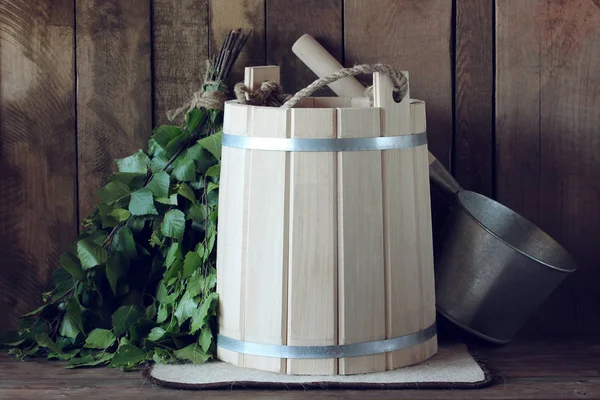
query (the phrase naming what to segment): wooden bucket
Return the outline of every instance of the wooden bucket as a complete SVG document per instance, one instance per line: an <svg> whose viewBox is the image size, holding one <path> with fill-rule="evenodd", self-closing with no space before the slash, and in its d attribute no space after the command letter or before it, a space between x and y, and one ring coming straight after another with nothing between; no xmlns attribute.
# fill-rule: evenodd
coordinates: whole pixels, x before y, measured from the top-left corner
<svg viewBox="0 0 600 400"><path fill-rule="evenodd" d="M221 179L220 184L217 272L217 290L219 294L219 333L217 355L219 359L235 365L280 373L320 375L365 373L393 369L425 361L437 351L427 145L423 141L425 134L425 105L421 101L411 101L408 92L399 104L392 99L393 82L388 76L375 73L374 108L362 99L340 98L306 98L297 108L287 109L244 105L232 100L225 105ZM404 148L363 151L340 151L338 139L387 137L405 144ZM265 80L279 81L279 67L256 67L246 69L246 84L251 87ZM346 141L345 146L371 146L376 140ZM326 142L336 151L303 151ZM295 146L294 151L264 150L274 147ZM335 139L320 142L288 139Z"/></svg>

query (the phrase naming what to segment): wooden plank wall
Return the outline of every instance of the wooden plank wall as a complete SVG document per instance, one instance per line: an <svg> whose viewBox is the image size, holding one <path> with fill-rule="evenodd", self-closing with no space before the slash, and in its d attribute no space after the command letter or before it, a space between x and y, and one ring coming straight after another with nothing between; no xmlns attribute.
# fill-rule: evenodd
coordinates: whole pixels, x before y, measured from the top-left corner
<svg viewBox="0 0 600 400"><path fill-rule="evenodd" d="M283 86L292 93L316 78L290 53L292 43L303 33L311 33L343 64L389 62L411 72L411 95L427 102L430 149L451 169L466 188L493 196L539 224L574 253L580 263L580 271L566 282L535 317L526 331L533 333L600 332L600 138L600 1L594 0L481 1L477 0L203 0L0 0L0 250L2 257L0 272L0 329L15 327L17 316L35 306L60 254L75 238L79 222L96 203L95 191L115 167L111 159L122 157L144 146L153 125L165 123L165 111L177 107L201 85L205 58L216 53L225 32L235 27L253 28L254 32L229 83L240 82L244 65L280 64Z"/></svg>
<svg viewBox="0 0 600 400"><path fill-rule="evenodd" d="M557 333L600 331L600 187L600 0L518 2L519 6L511 0L500 0L496 6L497 19L496 122L496 185L498 199L537 223L573 253L579 262L579 270L557 291L530 325L543 333L549 325Z"/></svg>

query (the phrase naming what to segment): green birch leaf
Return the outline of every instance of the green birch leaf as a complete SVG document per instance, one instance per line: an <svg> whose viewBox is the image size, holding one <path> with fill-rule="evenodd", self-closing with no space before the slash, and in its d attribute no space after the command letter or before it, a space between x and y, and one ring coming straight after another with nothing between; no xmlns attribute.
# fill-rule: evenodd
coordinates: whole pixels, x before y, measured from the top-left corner
<svg viewBox="0 0 600 400"><path fill-rule="evenodd" d="M169 248L165 260L165 265L167 268L171 267L171 266L175 260L180 259L183 257L180 245L178 242L173 242Z"/></svg>
<svg viewBox="0 0 600 400"><path fill-rule="evenodd" d="M221 148L222 132L219 132L212 135L199 140L198 142L201 146L212 154L217 160L221 160Z"/></svg>
<svg viewBox="0 0 600 400"><path fill-rule="evenodd" d="M177 194L178 193L174 193L167 198L168 197L155 198L156 202L167 205L178 205Z"/></svg>
<svg viewBox="0 0 600 400"><path fill-rule="evenodd" d="M128 220L131 215L131 213L127 210L120 208L114 208L108 215L112 216L114 218L119 222L122 222Z"/></svg>
<svg viewBox="0 0 600 400"><path fill-rule="evenodd" d="M109 178L109 182L118 182L127 186L129 191L138 189L142 187L146 178L147 172L145 171L142 173L137 173L117 172L112 174Z"/></svg>
<svg viewBox="0 0 600 400"><path fill-rule="evenodd" d="M196 190L200 190L204 188L204 179L200 179L200 180L192 182L189 182L189 185L192 189Z"/></svg>
<svg viewBox="0 0 600 400"><path fill-rule="evenodd" d="M115 335L119 336L125 334L133 324L143 317L145 313L138 307L134 305L125 305L118 308L112 315L111 320L112 318L113 331Z"/></svg>
<svg viewBox="0 0 600 400"><path fill-rule="evenodd" d="M118 253L113 253L111 257L110 256L106 262L106 278L114 295L117 296L117 286L119 283L119 278L123 276L124 269L120 258Z"/></svg>
<svg viewBox="0 0 600 400"><path fill-rule="evenodd" d="M214 210L210 213L209 218L212 224L216 226L218 217L218 205L217 205Z"/></svg>
<svg viewBox="0 0 600 400"><path fill-rule="evenodd" d="M159 154L165 151L158 144L154 139L155 138L151 137L148 142L148 154L151 158L155 156L157 154ZM155 128L152 134L153 136L157 128Z"/></svg>
<svg viewBox="0 0 600 400"><path fill-rule="evenodd" d="M189 208L188 212L187 217L197 223L204 223L206 220L206 207L203 205L194 204Z"/></svg>
<svg viewBox="0 0 600 400"><path fill-rule="evenodd" d="M116 337L110 330L97 328L91 331L86 339L84 347L87 348L101 349L105 349L109 347L116 341Z"/></svg>
<svg viewBox="0 0 600 400"><path fill-rule="evenodd" d="M96 208L98 208L101 219L102 225L102 229L111 228L112 228L118 225L119 221L118 221L113 217L109 215L110 211L112 211L113 207L114 206L104 205L106 204L101 204Z"/></svg>
<svg viewBox="0 0 600 400"><path fill-rule="evenodd" d="M23 315L23 317L27 317L36 315L43 311L46 307L50 305L51 304L43 304L43 305L26 314ZM8 342L7 344L9 344Z"/></svg>
<svg viewBox="0 0 600 400"><path fill-rule="evenodd" d="M116 233L113 239L112 245L113 249L117 251L122 252L127 255L131 259L137 259L138 255L134 238L132 233L130 229L126 227L121 227Z"/></svg>
<svg viewBox="0 0 600 400"><path fill-rule="evenodd" d="M142 150L138 150L138 152L128 157L122 159L116 160L116 164L117 164L120 172L131 173L140 173L144 174L147 173L148 168L150 165L150 159Z"/></svg>
<svg viewBox="0 0 600 400"><path fill-rule="evenodd" d="M112 291L115 296L117 295L118 281L122 277L125 270L126 265L123 264L127 263L125 256L118 252L113 252L106 262L106 276Z"/></svg>
<svg viewBox="0 0 600 400"><path fill-rule="evenodd" d="M202 349L207 354L209 350L213 341L213 338L212 333L209 327L205 327L207 328L202 329L200 333L199 339L198 341Z"/></svg>
<svg viewBox="0 0 600 400"><path fill-rule="evenodd" d="M69 365L64 368L72 369L75 368L97 366L107 364L114 357L115 353L104 352L100 354L98 358L96 358L90 354L84 356L79 358L74 358L70 361Z"/></svg>
<svg viewBox="0 0 600 400"><path fill-rule="evenodd" d="M173 350L169 348L163 349L164 348L159 348L157 347L153 356L153 361L163 364L173 363L173 362L177 361L173 353Z"/></svg>
<svg viewBox="0 0 600 400"><path fill-rule="evenodd" d="M216 286L216 272L213 272L206 277L206 290L214 290Z"/></svg>
<svg viewBox="0 0 600 400"><path fill-rule="evenodd" d="M60 335L66 337L70 338L74 340L76 339L78 334L79 334L79 330L68 314L65 314L61 322L59 331Z"/></svg>
<svg viewBox="0 0 600 400"><path fill-rule="evenodd" d="M19 333L19 331L13 330L11 331L1 332L0 335L0 347L5 346L18 346L23 343L26 339L21 337Z"/></svg>
<svg viewBox="0 0 600 400"><path fill-rule="evenodd" d="M102 202L108 205L115 203L129 196L131 192L130 188L125 184L121 182L115 181L110 182L102 188L96 191Z"/></svg>
<svg viewBox="0 0 600 400"><path fill-rule="evenodd" d="M165 149L167 156L171 157L179 150L188 143L190 137L190 133L186 131L171 140L167 145Z"/></svg>
<svg viewBox="0 0 600 400"><path fill-rule="evenodd" d="M165 149L170 141L179 136L183 133L182 129L176 126L163 125L155 128L152 138L158 145Z"/></svg>
<svg viewBox="0 0 600 400"><path fill-rule="evenodd" d="M219 184L217 184L213 182L208 182L206 192L207 190L207 195L213 191L214 190L219 188Z"/></svg>
<svg viewBox="0 0 600 400"><path fill-rule="evenodd" d="M194 132L198 126L202 119L204 115L204 111L196 108L193 109L186 113L185 120L189 132Z"/></svg>
<svg viewBox="0 0 600 400"><path fill-rule="evenodd" d="M79 260L76 256L71 253L62 253L60 257L60 263L63 268L75 279L79 281L85 280L85 274L82 268L81 264Z"/></svg>
<svg viewBox="0 0 600 400"><path fill-rule="evenodd" d="M47 334L43 333L35 335L35 339L38 345L42 347L45 347L57 353L62 353L62 350L49 338Z"/></svg>
<svg viewBox="0 0 600 400"><path fill-rule="evenodd" d="M146 216L132 216L128 221L128 226L133 233L137 233L141 232L144 228L147 221L148 221L148 217Z"/></svg>
<svg viewBox="0 0 600 400"><path fill-rule="evenodd" d="M138 345L142 344L143 339L147 337L150 332L152 328L156 326L156 323L147 319L145 319L145 315L136 322L136 323L131 326L129 330L129 338L131 344Z"/></svg>
<svg viewBox="0 0 600 400"><path fill-rule="evenodd" d="M21 338L30 339L35 339L35 335L47 332L49 327L47 323L39 319L29 318L22 318L19 322L19 330L18 332Z"/></svg>
<svg viewBox="0 0 600 400"><path fill-rule="evenodd" d="M202 262L201 257L197 253L193 252L188 252L185 257L184 264L184 271L183 278L186 278L192 275L193 272L197 270L200 266Z"/></svg>
<svg viewBox="0 0 600 400"><path fill-rule="evenodd" d="M68 361L72 359L78 355L80 351L80 349L73 349L63 353L55 353L57 352L52 353L47 356L48 359L54 359L62 361Z"/></svg>
<svg viewBox="0 0 600 400"><path fill-rule="evenodd" d="M161 232L157 231L153 231L150 238L149 243L152 247L156 247L157 246L162 247L164 244L164 239Z"/></svg>
<svg viewBox="0 0 600 400"><path fill-rule="evenodd" d="M188 280L186 286L186 294L192 298L202 293L204 285L204 278L199 270L198 273L192 275Z"/></svg>
<svg viewBox="0 0 600 400"><path fill-rule="evenodd" d="M142 188L132 193L129 205L129 210L133 216L149 215L159 215L154 205L153 196L151 191L147 188Z"/></svg>
<svg viewBox="0 0 600 400"><path fill-rule="evenodd" d="M163 171L159 171L153 175L152 179L146 187L153 193L155 197L168 197L170 181L169 175Z"/></svg>
<svg viewBox="0 0 600 400"><path fill-rule="evenodd" d="M208 253L208 254L212 253L216 239L216 232L214 227L211 227L209 230L208 237L208 241L207 245L206 250Z"/></svg>
<svg viewBox="0 0 600 400"><path fill-rule="evenodd" d="M211 316L215 314L218 303L218 293L213 292L203 300L199 307L194 311L191 317L191 321L190 334L194 334L196 332L206 324Z"/></svg>
<svg viewBox="0 0 600 400"><path fill-rule="evenodd" d="M212 154L206 150L198 143L197 143L186 150L186 157L194 160L196 168L196 173L203 174L212 166L218 162L216 158ZM194 186L198 186L200 184L194 184ZM199 182L203 182L202 178Z"/></svg>
<svg viewBox="0 0 600 400"><path fill-rule="evenodd" d="M101 228L103 229L110 228L114 227L118 225L118 221L113 217L109 213L114 209L114 205L107 205L103 203L97 206L98 214L101 220Z"/></svg>
<svg viewBox="0 0 600 400"><path fill-rule="evenodd" d="M181 271L183 267L183 260L181 260L177 259L169 269L167 269L163 277L164 281L171 285L176 281L177 277L177 276Z"/></svg>
<svg viewBox="0 0 600 400"><path fill-rule="evenodd" d="M113 367L132 367L144 361L146 353L139 348L131 344L122 344L114 354L110 366Z"/></svg>
<svg viewBox="0 0 600 400"><path fill-rule="evenodd" d="M175 301L179 294L179 293L174 292L170 294L169 294L164 282L161 282L157 294L157 299L160 303L164 303L166 305L171 304Z"/></svg>
<svg viewBox="0 0 600 400"><path fill-rule="evenodd" d="M156 328L153 328L148 336L148 340L153 341L157 341L163 337L166 332L163 328L159 327L154 327Z"/></svg>
<svg viewBox="0 0 600 400"><path fill-rule="evenodd" d="M86 234L85 233L79 236L83 237L84 234L85 238L91 241L100 246L102 246L105 241L107 237L107 232L99 230L97 230L90 233Z"/></svg>
<svg viewBox="0 0 600 400"><path fill-rule="evenodd" d="M190 361L195 364L200 364L205 362L210 359L211 356L205 353L202 349L197 343L193 343L179 350L175 350L174 354L178 359Z"/></svg>
<svg viewBox="0 0 600 400"><path fill-rule="evenodd" d="M178 161L172 173L175 178L180 181L185 182L194 180L196 176L195 173L195 165L193 160L189 158L185 157Z"/></svg>
<svg viewBox="0 0 600 400"><path fill-rule="evenodd" d="M204 262L208 257L208 253L207 253L205 248L204 243L199 243L197 246L195 251L197 252L197 253L202 259Z"/></svg>
<svg viewBox="0 0 600 400"><path fill-rule="evenodd" d="M180 326L188 319L189 319L197 308L197 303L193 299L186 295L184 295L181 299L174 313L174 314L177 319Z"/></svg>
<svg viewBox="0 0 600 400"><path fill-rule="evenodd" d="M151 167L153 171L159 171L164 170L168 163L169 159L166 154L162 153L158 154L157 154L152 158L151 163Z"/></svg>
<svg viewBox="0 0 600 400"><path fill-rule="evenodd" d="M153 320L155 317L157 312L157 308L154 302L146 308L146 313L145 315L147 320Z"/></svg>
<svg viewBox="0 0 600 400"><path fill-rule="evenodd" d="M220 110L211 110L210 113L211 123L212 121L213 125L217 124L217 121L219 121L223 115L223 112ZM220 90L223 90L223 88L220 88Z"/></svg>
<svg viewBox="0 0 600 400"><path fill-rule="evenodd" d="M57 346L62 350L63 350L73 345L72 340L68 338L58 336L55 341Z"/></svg>
<svg viewBox="0 0 600 400"><path fill-rule="evenodd" d="M200 160L204 158L210 157L208 152L204 150L204 148L199 144L197 143L187 149L185 157L193 160L196 161Z"/></svg>
<svg viewBox="0 0 600 400"><path fill-rule="evenodd" d="M78 301L76 297L71 297L67 303L66 310L67 314L71 319L73 323L75 323L79 331L85 335L84 325L82 319L81 306Z"/></svg>
<svg viewBox="0 0 600 400"><path fill-rule="evenodd" d="M196 202L196 198L195 195L193 191L187 184L183 183L182 182L179 186L178 190L178 194L192 202Z"/></svg>
<svg viewBox="0 0 600 400"><path fill-rule="evenodd" d="M175 238L180 240L183 236L185 228L185 217L182 211L178 210L171 210L166 213L161 226L161 231L165 236Z"/></svg>
<svg viewBox="0 0 600 400"><path fill-rule="evenodd" d="M209 152L204 151L206 154L206 156L195 162L196 168L196 173L201 175L206 173L207 170L218 162Z"/></svg>
<svg viewBox="0 0 600 400"><path fill-rule="evenodd" d="M157 314L157 320L156 318L157 323L162 323L167 320L168 314L168 306L162 303L158 305L159 306Z"/></svg>
<svg viewBox="0 0 600 400"><path fill-rule="evenodd" d="M88 269L93 267L104 263L107 259L107 253L105 249L101 246L87 239L77 241L77 254L83 268L84 269Z"/></svg>
<svg viewBox="0 0 600 400"><path fill-rule="evenodd" d="M220 176L221 165L219 164L218 164L210 167L205 173L206 176L216 178L218 179Z"/></svg>
<svg viewBox="0 0 600 400"><path fill-rule="evenodd" d="M212 207L217 206L218 202L218 198L219 196L218 191L214 190L213 190L209 193L207 193L207 201L208 205Z"/></svg>

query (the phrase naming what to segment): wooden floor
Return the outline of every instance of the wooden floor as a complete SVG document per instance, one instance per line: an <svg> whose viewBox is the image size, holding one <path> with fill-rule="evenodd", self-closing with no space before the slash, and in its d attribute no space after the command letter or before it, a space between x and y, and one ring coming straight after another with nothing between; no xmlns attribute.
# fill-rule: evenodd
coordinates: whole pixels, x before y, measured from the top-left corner
<svg viewBox="0 0 600 400"><path fill-rule="evenodd" d="M104 368L75 370L64 369L62 363L45 361L19 362L12 360L4 353L0 355L0 399L55 399L74 398L97 399L209 399L304 399L310 397L333 399L390 399L397 398L430 399L600 399L600 338L585 339L518 341L505 347L475 346L474 351L478 357L487 359L487 364L492 371L496 372L494 384L488 388L473 390L415 390L393 391L358 391L322 390L311 392L262 390L240 391L215 391L205 392L165 389L144 381L139 371L126 373L117 370Z"/></svg>

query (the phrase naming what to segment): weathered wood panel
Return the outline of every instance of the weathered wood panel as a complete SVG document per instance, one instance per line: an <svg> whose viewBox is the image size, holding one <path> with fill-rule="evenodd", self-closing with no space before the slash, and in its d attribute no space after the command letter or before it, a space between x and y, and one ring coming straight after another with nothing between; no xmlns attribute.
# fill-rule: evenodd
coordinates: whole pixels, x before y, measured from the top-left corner
<svg viewBox="0 0 600 400"><path fill-rule="evenodd" d="M252 29L252 33L233 68L228 81L230 90L235 84L244 80L244 68L248 66L261 66L266 64L265 53L265 0L210 0L209 6L210 24L210 32L209 53L211 57L219 52L220 47L227 32L233 29L241 28L245 31Z"/></svg>
<svg viewBox="0 0 600 400"><path fill-rule="evenodd" d="M180 107L195 92L201 89L208 53L208 5L207 0L153 0L152 5L153 89L154 102L153 107L154 116L153 121L155 126L167 123L166 111Z"/></svg>
<svg viewBox="0 0 600 400"><path fill-rule="evenodd" d="M281 65L281 83L286 93L295 93L318 78L297 57L291 50L293 43L304 34L309 33L339 61L343 64L342 11L342 0L277 0L267 2L266 13L266 55L267 63ZM330 89L326 88L316 93L330 96L335 96Z"/></svg>
<svg viewBox="0 0 600 400"><path fill-rule="evenodd" d="M499 200L537 223L573 253L580 263L580 270L566 281L545 305L529 329L544 333L600 332L600 270L597 265L600 255L600 160L597 153L600 146L600 67L600 2L591 0L518 2L499 0L497 4L497 118L496 125L497 147L497 191Z"/></svg>
<svg viewBox="0 0 600 400"><path fill-rule="evenodd" d="M110 1L76 0L77 104L79 200L80 218L84 218L98 202L95 191L105 184L110 173L115 170L114 159L128 156L139 148L144 148L151 133L152 125L151 88L150 1Z"/></svg>
<svg viewBox="0 0 600 400"><path fill-rule="evenodd" d="M345 59L346 65L361 63L388 63L411 73L411 96L416 99L425 100L427 107L429 148L441 162L448 166L452 140L453 125L452 110L452 56L450 51L452 42L452 2L445 0L344 0L344 31Z"/></svg>
<svg viewBox="0 0 600 400"><path fill-rule="evenodd" d="M600 256L600 172L598 128L600 120L600 9L598 0L496 1L496 22L491 2L471 0L446 0L328 0L324 1L262 0L109 0L45 1L0 0L0 161L4 191L0 192L0 250L5 255L0 273L1 309L7 316L0 326L15 326L14 317L35 305L60 252L67 249L77 230L77 220L85 217L97 202L95 192L114 169L113 160L145 146L153 124L166 123L166 110L180 106L202 83L206 57L216 52L226 31L240 27L255 29L229 81L231 85L242 79L243 65L281 64L284 88L291 93L316 79L291 51L292 43L304 33L311 33L344 65L385 61L411 72L411 93L427 102L430 148L448 166L454 153L453 171L464 186L488 195L496 192L498 199L539 224L574 253L582 267L558 290L528 328L531 333L600 332L600 270L596 267ZM497 96L494 100L494 58Z"/></svg>
<svg viewBox="0 0 600 400"><path fill-rule="evenodd" d="M0 330L16 328L16 318L41 303L41 292L45 290L51 274L57 265L59 254L67 248L77 232L76 181L76 157L74 57L73 29L74 13L73 0L61 0L41 2L0 0L0 151L1 186L0 195L0 252L2 259L0 266Z"/></svg>
<svg viewBox="0 0 600 400"><path fill-rule="evenodd" d="M222 400L302 400L313 398L329 400L364 400L427 399L431 400L470 399L484 400L529 399L559 400L574 399L594 399L600 397L600 383L598 367L600 363L600 342L597 337L591 337L586 340L552 340L520 341L504 347L477 347L476 352L495 373L496 379L490 387L473 390L438 389L380 390L319 390L243 389L236 386L231 390L194 391L186 390L176 390L151 384L137 373L125 373L113 368L64 369L64 362L41 360L22 363L10 358L5 354L0 354L0 397L8 399L40 399L59 400L82 397L88 400L102 400L107 398L161 400L217 399Z"/></svg>
<svg viewBox="0 0 600 400"><path fill-rule="evenodd" d="M466 189L473 190L488 196L492 196L494 179L493 174L493 124L494 68L494 5L493 1L468 0L457 0L456 5L455 48L455 125L453 170L457 179Z"/></svg>

